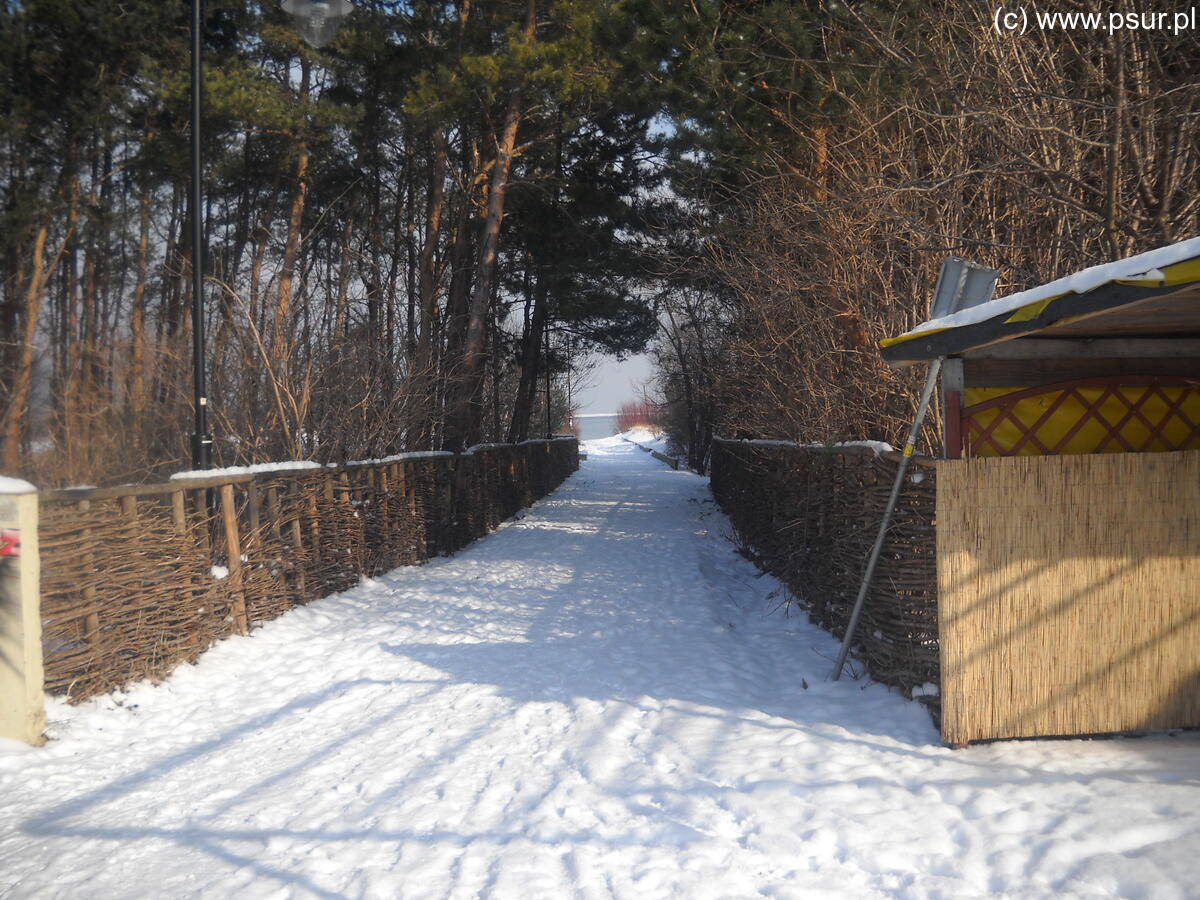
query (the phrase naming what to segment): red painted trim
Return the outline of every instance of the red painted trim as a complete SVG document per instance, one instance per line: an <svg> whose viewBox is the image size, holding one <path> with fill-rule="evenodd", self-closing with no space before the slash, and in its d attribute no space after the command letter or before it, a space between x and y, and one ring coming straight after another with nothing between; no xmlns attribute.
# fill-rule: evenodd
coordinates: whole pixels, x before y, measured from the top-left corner
<svg viewBox="0 0 1200 900"><path fill-rule="evenodd" d="M947 459L961 459L963 448L962 415L962 397L961 392L953 390L947 390L944 395L945 409L944 438L945 455Z"/></svg>

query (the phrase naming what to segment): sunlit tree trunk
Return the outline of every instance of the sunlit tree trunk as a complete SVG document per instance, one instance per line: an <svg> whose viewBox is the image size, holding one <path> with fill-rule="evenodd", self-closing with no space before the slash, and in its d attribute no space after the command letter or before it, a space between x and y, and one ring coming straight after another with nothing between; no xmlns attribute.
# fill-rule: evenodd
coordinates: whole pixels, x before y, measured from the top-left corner
<svg viewBox="0 0 1200 900"><path fill-rule="evenodd" d="M131 440L135 453L141 451L143 442L142 427L146 396L145 361L145 295L149 264L149 240L152 191L147 187L142 192L139 215L139 236L136 278L132 301L130 324L130 354L127 407L134 426L131 430Z"/></svg>

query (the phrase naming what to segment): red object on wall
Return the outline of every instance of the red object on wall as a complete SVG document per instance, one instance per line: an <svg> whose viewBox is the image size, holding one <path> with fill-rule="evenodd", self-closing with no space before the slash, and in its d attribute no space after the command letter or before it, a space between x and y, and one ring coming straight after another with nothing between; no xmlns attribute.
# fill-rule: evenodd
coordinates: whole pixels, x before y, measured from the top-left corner
<svg viewBox="0 0 1200 900"><path fill-rule="evenodd" d="M19 531L10 529L4 529L0 531L0 557L18 557L20 554L20 536Z"/></svg>

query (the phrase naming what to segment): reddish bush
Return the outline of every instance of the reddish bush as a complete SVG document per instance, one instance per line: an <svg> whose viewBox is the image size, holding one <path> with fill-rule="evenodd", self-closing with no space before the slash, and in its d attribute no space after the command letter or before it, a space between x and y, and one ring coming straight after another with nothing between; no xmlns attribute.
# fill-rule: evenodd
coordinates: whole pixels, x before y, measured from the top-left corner
<svg viewBox="0 0 1200 900"><path fill-rule="evenodd" d="M655 411L653 406L644 400L625 402L618 408L617 417L617 423L618 431L623 432L639 426L648 427L655 427Z"/></svg>

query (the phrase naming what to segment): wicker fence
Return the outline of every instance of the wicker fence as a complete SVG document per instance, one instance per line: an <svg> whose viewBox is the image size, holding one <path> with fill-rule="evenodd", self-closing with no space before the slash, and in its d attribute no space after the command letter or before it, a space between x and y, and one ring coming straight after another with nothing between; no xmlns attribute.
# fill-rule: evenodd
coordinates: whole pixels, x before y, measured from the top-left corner
<svg viewBox="0 0 1200 900"><path fill-rule="evenodd" d="M806 447L784 442L715 440L712 453L711 480L713 494L736 528L738 535L762 567L779 577L816 623L842 637L896 473L900 455L863 446ZM875 680L896 686L912 697L914 688L939 683L935 527L935 470L931 461L917 458L909 470L856 634L855 650ZM937 719L938 696L917 691Z"/></svg>
<svg viewBox="0 0 1200 900"><path fill-rule="evenodd" d="M116 488L50 491L40 493L41 609L46 691L77 701L137 679L161 676L181 662L193 660L217 639L246 631L297 606L355 585L361 578L459 549L559 485L578 465L577 440L565 438L514 445L487 445L461 454L414 454L343 466L277 470Z"/></svg>

